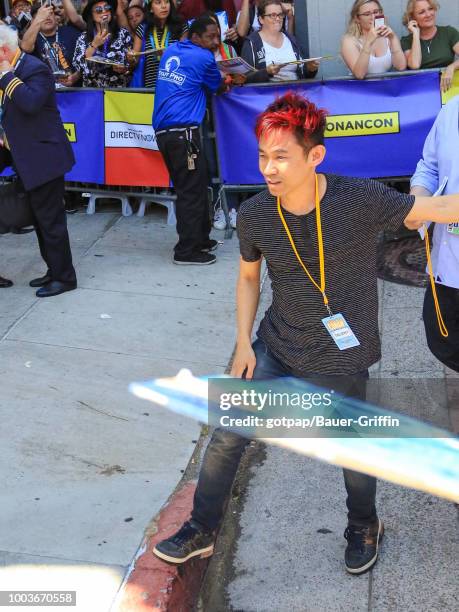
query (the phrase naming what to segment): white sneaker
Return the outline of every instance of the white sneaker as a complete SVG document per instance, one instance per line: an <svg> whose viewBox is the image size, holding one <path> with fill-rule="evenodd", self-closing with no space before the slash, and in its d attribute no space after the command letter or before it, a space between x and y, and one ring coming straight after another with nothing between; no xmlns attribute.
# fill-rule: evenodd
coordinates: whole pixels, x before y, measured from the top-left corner
<svg viewBox="0 0 459 612"><path fill-rule="evenodd" d="M218 230L222 230L226 229L226 220L224 212L222 208L218 208L215 212L214 218L213 227Z"/></svg>
<svg viewBox="0 0 459 612"><path fill-rule="evenodd" d="M232 208L229 212L229 214L230 224L233 229L236 229L237 225L237 213L236 209Z"/></svg>

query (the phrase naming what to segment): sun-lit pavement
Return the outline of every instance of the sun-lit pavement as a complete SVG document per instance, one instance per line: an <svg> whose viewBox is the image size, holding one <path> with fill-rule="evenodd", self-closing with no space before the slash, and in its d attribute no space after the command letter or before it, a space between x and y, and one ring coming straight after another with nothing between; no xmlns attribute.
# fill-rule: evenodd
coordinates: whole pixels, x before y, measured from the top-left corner
<svg viewBox="0 0 459 612"><path fill-rule="evenodd" d="M188 462L200 433L198 424L165 412L128 394L127 387L131 381L175 374L183 366L198 374L223 372L231 354L235 337L234 292L238 258L236 237L218 248L218 264L201 268L172 265L171 256L176 230L166 225L163 209L153 207L145 218L121 218L116 208L89 217L82 212L68 217L79 290L39 301L27 281L44 273L34 234L0 237L2 257L1 274L15 281L14 287L0 291L0 353L2 441L0 455L1 504L0 509L0 590L77 590L77 610L102 612L108 610L148 524L176 486ZM223 238L223 232L216 232L215 238Z"/></svg>
<svg viewBox="0 0 459 612"><path fill-rule="evenodd" d="M77 608L48 608L103 612L108 611L149 523L175 487L185 469L199 435L199 426L130 396L128 382L173 374L185 366L197 374L223 372L232 352L235 334L235 285L238 256L236 236L219 247L218 264L204 268L174 266L170 261L175 231L166 225L163 210L153 208L146 218L121 218L117 211L68 217L80 289L48 300L37 300L27 281L44 272L33 235L0 237L2 249L1 274L14 279L15 287L0 291L0 353L2 438L0 476L3 485L0 512L0 590L77 591ZM232 502L211 566L203 596L204 612L337 611L345 609L381 611L458 609L459 545L457 513L451 503L385 483L379 486L378 505L387 530L380 561L374 572L357 578L346 575L342 566L345 492L339 469L274 448L268 448L262 464L243 475L242 498ZM422 290L380 283L380 314L384 357L371 375L387 377L439 377L447 382L452 378L426 349L421 318ZM459 429L457 401L449 415L441 406L436 415L437 423ZM266 282L259 311L269 304L269 286Z"/></svg>

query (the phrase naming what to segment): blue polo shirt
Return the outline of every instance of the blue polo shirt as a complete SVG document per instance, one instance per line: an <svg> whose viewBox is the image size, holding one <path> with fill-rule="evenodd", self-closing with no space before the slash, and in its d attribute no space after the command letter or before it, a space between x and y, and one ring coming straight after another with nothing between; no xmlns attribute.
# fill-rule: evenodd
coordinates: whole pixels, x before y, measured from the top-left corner
<svg viewBox="0 0 459 612"><path fill-rule="evenodd" d="M159 65L155 96L153 118L153 126L155 130L176 126L200 125L204 117L206 105L206 94L216 92L221 82L221 76L212 52L188 40L170 45L162 57Z"/></svg>

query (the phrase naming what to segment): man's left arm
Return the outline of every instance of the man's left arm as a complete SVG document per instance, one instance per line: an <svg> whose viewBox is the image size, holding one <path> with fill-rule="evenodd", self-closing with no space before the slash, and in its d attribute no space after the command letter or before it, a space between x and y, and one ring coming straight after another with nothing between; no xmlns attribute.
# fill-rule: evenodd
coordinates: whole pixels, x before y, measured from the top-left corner
<svg viewBox="0 0 459 612"><path fill-rule="evenodd" d="M210 93L216 93L218 90L223 80L213 56L210 61L205 66L203 78L203 83L204 87L210 91Z"/></svg>
<svg viewBox="0 0 459 612"><path fill-rule="evenodd" d="M55 85L47 67L43 63L43 68L41 68L27 78L25 83L11 71L6 73L0 80L0 88L11 101L15 105L23 112L27 114L36 114L41 110L49 96L54 90ZM0 63L0 71L3 67Z"/></svg>
<svg viewBox="0 0 459 612"><path fill-rule="evenodd" d="M416 196L414 204L404 221L405 225L410 228L416 228L425 222L448 223L459 222L459 194L449 194L449 195L434 197Z"/></svg>

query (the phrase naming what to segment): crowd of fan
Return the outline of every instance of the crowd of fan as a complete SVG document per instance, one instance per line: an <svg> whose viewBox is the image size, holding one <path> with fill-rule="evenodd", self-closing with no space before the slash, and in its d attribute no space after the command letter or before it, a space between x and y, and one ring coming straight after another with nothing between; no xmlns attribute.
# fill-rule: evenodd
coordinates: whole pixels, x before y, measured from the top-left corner
<svg viewBox="0 0 459 612"><path fill-rule="evenodd" d="M27 0L12 0L12 9L3 22L18 30L23 51L34 54L47 63L55 75L57 86L110 87L155 87L161 54L153 53L187 37L190 21L203 14L210 16L219 26L221 37L220 44L212 49L217 61L240 56L255 69L246 78L247 82L283 81L315 77L319 66L317 61L299 64L302 52L295 38L294 4L278 0L155 0L91 0L87 0L78 6L70 0L41 0L33 5ZM357 78L363 78L369 74L379 74L394 69L444 68L442 75L442 89L451 87L455 70L459 69L459 31L451 26L441 26L436 23L439 6L437 0L409 0L403 20L409 34L400 40L385 19L380 21L384 11L379 0L356 0L351 10L348 29L342 40L341 54L351 73ZM227 21L218 18L224 11ZM221 23L227 23L228 27L221 31Z"/></svg>

